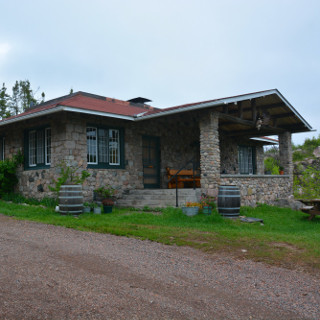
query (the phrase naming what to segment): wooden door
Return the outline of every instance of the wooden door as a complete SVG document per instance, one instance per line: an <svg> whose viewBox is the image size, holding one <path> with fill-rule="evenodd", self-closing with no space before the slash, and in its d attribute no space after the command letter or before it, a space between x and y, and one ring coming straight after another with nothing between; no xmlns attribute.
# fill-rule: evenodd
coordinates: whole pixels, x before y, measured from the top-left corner
<svg viewBox="0 0 320 320"><path fill-rule="evenodd" d="M143 136L142 140L143 156L143 179L145 188L160 188L160 141L159 137Z"/></svg>

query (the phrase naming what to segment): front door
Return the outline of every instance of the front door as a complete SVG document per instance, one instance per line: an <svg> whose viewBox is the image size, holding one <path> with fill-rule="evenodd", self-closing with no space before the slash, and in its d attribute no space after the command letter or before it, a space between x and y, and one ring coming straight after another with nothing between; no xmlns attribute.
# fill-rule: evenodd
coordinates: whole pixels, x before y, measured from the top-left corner
<svg viewBox="0 0 320 320"><path fill-rule="evenodd" d="M157 137L143 136L142 140L143 156L143 179L145 188L160 188L160 139Z"/></svg>

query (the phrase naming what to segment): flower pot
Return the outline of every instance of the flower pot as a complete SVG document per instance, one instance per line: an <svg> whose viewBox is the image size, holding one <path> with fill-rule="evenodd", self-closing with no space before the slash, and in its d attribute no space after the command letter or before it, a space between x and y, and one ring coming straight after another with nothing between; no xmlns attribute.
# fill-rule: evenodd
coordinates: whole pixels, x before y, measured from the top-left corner
<svg viewBox="0 0 320 320"><path fill-rule="evenodd" d="M185 215L189 216L193 216L198 214L199 210L199 207L182 207L182 211Z"/></svg>
<svg viewBox="0 0 320 320"><path fill-rule="evenodd" d="M101 214L101 207L95 207L94 210L94 214Z"/></svg>
<svg viewBox="0 0 320 320"><path fill-rule="evenodd" d="M103 205L104 213L112 213L112 210L113 206Z"/></svg>
<svg viewBox="0 0 320 320"><path fill-rule="evenodd" d="M83 207L83 213L90 213L91 209L90 207Z"/></svg>
<svg viewBox="0 0 320 320"><path fill-rule="evenodd" d="M207 215L211 215L212 211L212 207L210 206L203 206L203 211L202 209L203 214Z"/></svg>

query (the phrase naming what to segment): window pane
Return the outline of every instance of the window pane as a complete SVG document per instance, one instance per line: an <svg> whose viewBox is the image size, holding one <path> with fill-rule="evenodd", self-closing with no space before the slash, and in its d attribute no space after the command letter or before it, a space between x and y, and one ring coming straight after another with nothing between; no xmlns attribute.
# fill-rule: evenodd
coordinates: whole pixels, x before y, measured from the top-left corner
<svg viewBox="0 0 320 320"><path fill-rule="evenodd" d="M42 130L38 131L37 132L37 143L36 148L37 158L37 164L43 164L44 162L44 131Z"/></svg>
<svg viewBox="0 0 320 320"><path fill-rule="evenodd" d="M51 163L51 129L49 128L47 128L45 132L45 149L46 153L45 155L46 161L46 165L50 165Z"/></svg>
<svg viewBox="0 0 320 320"><path fill-rule="evenodd" d="M251 147L239 147L239 166L240 174L253 174L253 148Z"/></svg>
<svg viewBox="0 0 320 320"><path fill-rule="evenodd" d="M95 128L89 128L91 127L87 128L87 162L90 164L97 164L97 129Z"/></svg>
<svg viewBox="0 0 320 320"><path fill-rule="evenodd" d="M98 146L99 144L98 153L99 162L106 163L108 162L108 154L107 150L108 146L108 130L104 129L99 129L98 132Z"/></svg>
<svg viewBox="0 0 320 320"><path fill-rule="evenodd" d="M29 166L35 166L36 164L36 131L30 131L29 134Z"/></svg>
<svg viewBox="0 0 320 320"><path fill-rule="evenodd" d="M5 138L0 138L0 160L4 160L5 156L4 158L4 150L5 142Z"/></svg>
<svg viewBox="0 0 320 320"><path fill-rule="evenodd" d="M112 165L119 165L120 163L120 151L119 134L119 130L111 129L109 131L109 164Z"/></svg>
<svg viewBox="0 0 320 320"><path fill-rule="evenodd" d="M248 172L249 174L253 174L253 163L252 159L253 161L252 147L248 147Z"/></svg>

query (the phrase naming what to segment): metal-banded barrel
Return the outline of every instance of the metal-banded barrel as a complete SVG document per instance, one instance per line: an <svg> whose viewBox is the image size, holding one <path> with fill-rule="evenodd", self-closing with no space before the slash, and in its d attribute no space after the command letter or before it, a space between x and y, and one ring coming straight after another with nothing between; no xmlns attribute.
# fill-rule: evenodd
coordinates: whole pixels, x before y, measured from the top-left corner
<svg viewBox="0 0 320 320"><path fill-rule="evenodd" d="M60 189L59 196L59 212L62 214L67 214L74 215L81 214L83 210L83 199L82 186L80 185L62 185Z"/></svg>
<svg viewBox="0 0 320 320"><path fill-rule="evenodd" d="M231 185L229 186L219 186L218 197L218 212L222 215L228 217L230 217L239 216L240 212L240 207L241 199L239 186Z"/></svg>

